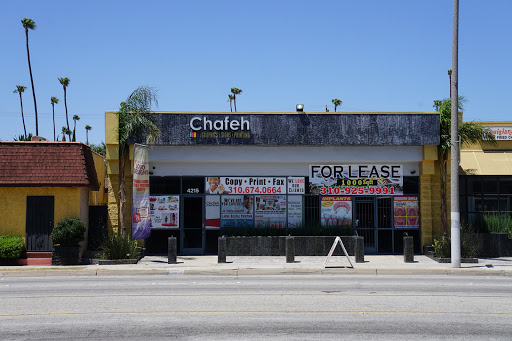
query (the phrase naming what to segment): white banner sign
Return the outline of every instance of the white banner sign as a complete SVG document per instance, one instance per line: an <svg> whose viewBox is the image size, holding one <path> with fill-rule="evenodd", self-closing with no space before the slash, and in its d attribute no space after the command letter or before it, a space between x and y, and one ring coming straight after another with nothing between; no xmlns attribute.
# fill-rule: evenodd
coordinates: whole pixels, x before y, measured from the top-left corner
<svg viewBox="0 0 512 341"><path fill-rule="evenodd" d="M158 229L175 229L179 228L179 195L169 195L165 196L150 196L150 212L151 228Z"/></svg>
<svg viewBox="0 0 512 341"><path fill-rule="evenodd" d="M286 177L206 177L205 182L205 193L208 194L286 194L287 187L286 186Z"/></svg>
<svg viewBox="0 0 512 341"><path fill-rule="evenodd" d="M324 195L403 195L403 165L398 165L387 164L385 165L310 165L310 189L312 193Z"/></svg>

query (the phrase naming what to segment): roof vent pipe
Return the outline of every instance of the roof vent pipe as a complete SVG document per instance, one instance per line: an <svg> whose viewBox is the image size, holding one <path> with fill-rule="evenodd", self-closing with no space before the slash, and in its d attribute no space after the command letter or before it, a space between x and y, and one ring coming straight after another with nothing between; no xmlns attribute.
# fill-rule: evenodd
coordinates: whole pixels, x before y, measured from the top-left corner
<svg viewBox="0 0 512 341"><path fill-rule="evenodd" d="M303 112L304 106L303 104L297 104L296 107L296 111L299 112Z"/></svg>

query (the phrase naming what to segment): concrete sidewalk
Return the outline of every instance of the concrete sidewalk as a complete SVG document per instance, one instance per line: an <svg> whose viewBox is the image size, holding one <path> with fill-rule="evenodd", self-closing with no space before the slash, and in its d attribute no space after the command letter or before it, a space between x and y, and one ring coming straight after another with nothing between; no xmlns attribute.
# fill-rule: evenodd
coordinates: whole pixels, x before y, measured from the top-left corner
<svg viewBox="0 0 512 341"><path fill-rule="evenodd" d="M402 255L365 255L365 263L355 263L354 257L350 257L353 269L345 257L337 256L332 256L325 269L323 265L326 258L309 256L301 257L295 257L295 263L286 263L285 257L254 256L250 257L227 257L227 263L217 263L217 256L178 256L178 264L167 264L167 257L157 256L145 256L138 264L120 265L47 266L20 266L0 267L0 277L24 276L28 277L39 276L113 276L148 275L211 275L228 276L251 275L279 275L324 274L329 275L340 274L391 275L471 275L494 276L512 276L512 257L492 258L481 258L478 263L463 263L461 268L453 268L451 264L439 263L425 256L415 256L415 263L404 263Z"/></svg>

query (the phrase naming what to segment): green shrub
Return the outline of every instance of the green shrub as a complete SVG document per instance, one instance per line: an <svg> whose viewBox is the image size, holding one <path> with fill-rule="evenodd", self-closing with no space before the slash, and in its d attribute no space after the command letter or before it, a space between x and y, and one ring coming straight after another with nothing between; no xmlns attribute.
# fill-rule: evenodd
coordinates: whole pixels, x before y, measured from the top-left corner
<svg viewBox="0 0 512 341"><path fill-rule="evenodd" d="M480 232L489 232L508 233L509 238L512 238L512 217L507 215L491 214L484 214L478 216L476 220L476 224L479 228Z"/></svg>
<svg viewBox="0 0 512 341"><path fill-rule="evenodd" d="M54 245L67 246L76 246L80 242L84 240L84 234L86 230L86 226L84 222L74 218L66 218L58 223L54 228L51 234L52 241Z"/></svg>
<svg viewBox="0 0 512 341"><path fill-rule="evenodd" d="M24 242L22 236L14 236L0 235L0 259L16 259L20 258L22 253L24 249Z"/></svg>
<svg viewBox="0 0 512 341"><path fill-rule="evenodd" d="M114 235L107 238L102 244L100 248L103 252L101 256L102 259L135 259L139 257L139 250L137 246L137 242L132 240L127 236L122 236Z"/></svg>
<svg viewBox="0 0 512 341"><path fill-rule="evenodd" d="M462 222L461 237L461 258L474 258L479 256L481 252L483 245L482 240L474 230L473 227ZM449 236L445 238L435 239L434 242L434 251L437 257L444 258L451 258L451 240Z"/></svg>

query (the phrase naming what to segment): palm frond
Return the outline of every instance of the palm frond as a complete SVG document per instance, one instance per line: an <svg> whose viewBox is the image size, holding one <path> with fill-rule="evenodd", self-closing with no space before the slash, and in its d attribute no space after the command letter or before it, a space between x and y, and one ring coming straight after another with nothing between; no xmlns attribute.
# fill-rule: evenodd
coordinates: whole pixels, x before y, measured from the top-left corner
<svg viewBox="0 0 512 341"><path fill-rule="evenodd" d="M25 18L21 20L22 24L25 29L28 29L35 30L37 26L35 22L31 19L29 18Z"/></svg>

